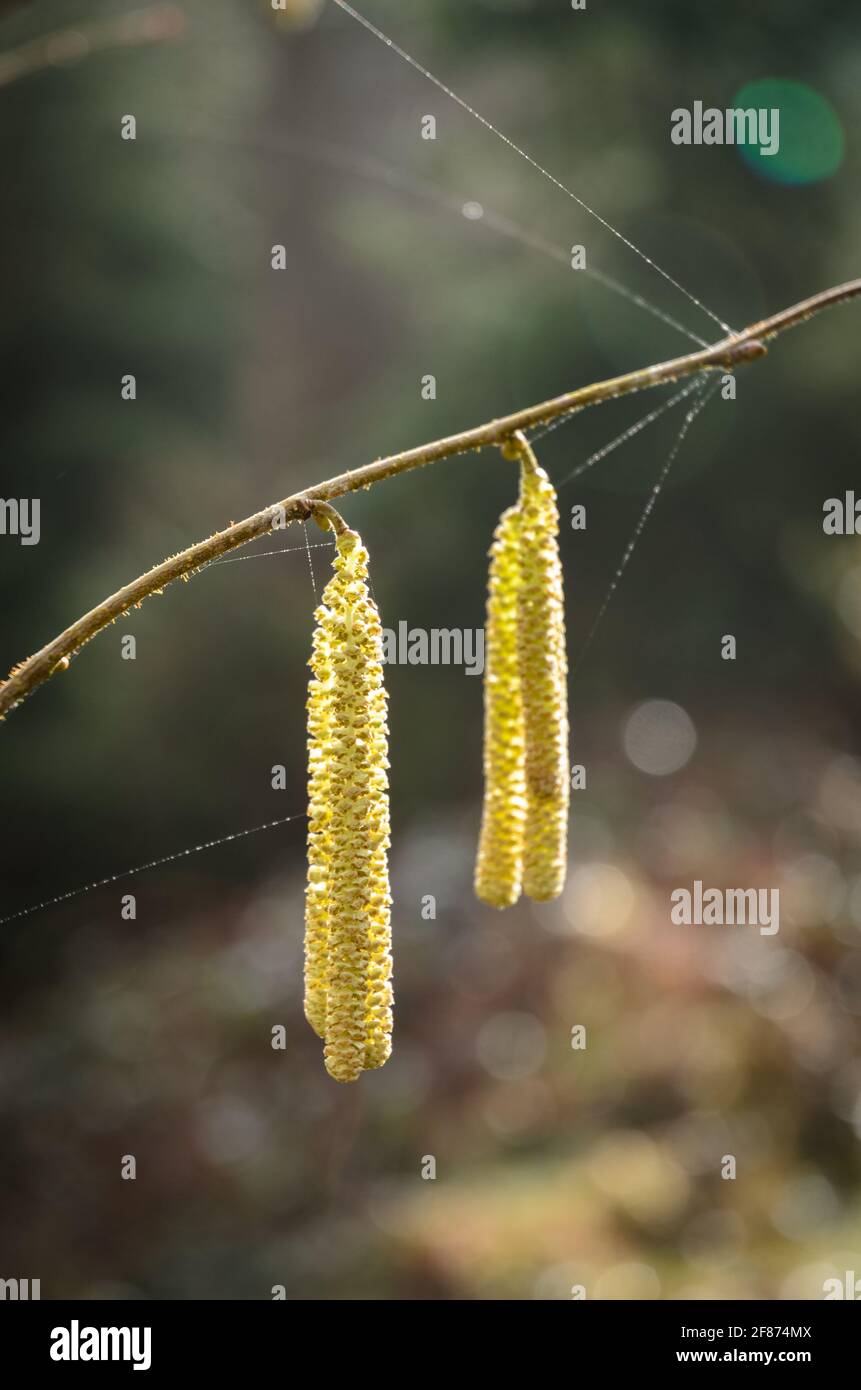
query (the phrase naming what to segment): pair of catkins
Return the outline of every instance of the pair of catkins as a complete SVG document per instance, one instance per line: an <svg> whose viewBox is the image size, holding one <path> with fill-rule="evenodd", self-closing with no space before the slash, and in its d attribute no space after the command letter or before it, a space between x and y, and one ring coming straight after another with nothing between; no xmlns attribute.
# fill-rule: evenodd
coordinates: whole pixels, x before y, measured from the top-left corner
<svg viewBox="0 0 861 1390"><path fill-rule="evenodd" d="M315 614L308 705L309 798L305 944L305 1015L324 1043L324 1066L336 1081L347 1082L384 1063L391 1052L392 1011L391 908L387 858L390 841L386 707L380 618L367 586L368 555L357 534L343 526L338 530L333 574ZM476 896L497 909L513 905L522 892L540 902L560 895L565 879L569 785L568 776L567 670L556 492L520 433L507 442L503 452L521 462L520 500L501 517L491 551L485 646L484 804L475 876Z"/></svg>

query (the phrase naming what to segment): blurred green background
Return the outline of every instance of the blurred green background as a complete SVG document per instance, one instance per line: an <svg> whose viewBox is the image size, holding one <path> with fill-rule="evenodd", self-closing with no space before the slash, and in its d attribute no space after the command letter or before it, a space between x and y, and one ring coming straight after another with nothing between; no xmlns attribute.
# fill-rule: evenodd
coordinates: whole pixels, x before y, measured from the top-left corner
<svg viewBox="0 0 861 1390"><path fill-rule="evenodd" d="M850 306L790 334L698 419L572 686L572 762L587 767L587 789L574 793L569 885L561 902L495 914L470 892L480 799L481 681L453 667L390 667L396 1028L392 1061L348 1089L330 1082L301 1008L303 819L243 838L4 924L0 941L0 1277L41 1277L43 1297L269 1298L456 1299L609 1298L822 1297L824 1279L861 1269L861 750L861 553L856 539L823 536L822 502L857 487L858 311ZM96 53L0 86L3 497L41 497L41 543L0 539L4 671L121 584L178 548L306 484L580 384L686 351L683 335L566 263L570 247L706 339L719 332L694 306L493 135L338 9L295 0L278 20L264 0L186 0L182 40ZM363 0L366 14L734 327L861 272L859 17L852 0L594 2L577 14L561 0ZM211 569L118 622L2 728L3 916L141 863L304 809L304 692L314 599L301 530L287 531L289 553ZM366 540L385 627L481 627L489 537L516 487L511 467L489 452L442 463L346 500L342 509ZM677 409L560 491L571 659L582 648L681 420ZM801 83L781 171L734 149L672 146L669 113L696 100L725 108L749 82ZM781 932L671 926L668 893L697 879L716 887L780 887ZM593 409L546 436L539 455L556 482L661 400L661 392ZM0 53L62 27L135 8L86 0L2 6ZM323 548L311 552L318 591L329 565ZM566 524L573 504L587 505L585 533ZM121 401L120 379L137 375L137 401ZM136 894L137 920L121 919L121 895ZM720 660L723 635L736 635L737 661ZM137 117L136 142L118 135L125 113ZM269 268L274 243L286 246L287 270ZM123 635L137 637L137 660L120 659ZM271 789L273 765L286 766L286 790ZM420 138L426 114L437 117L437 140ZM425 374L437 376L436 400L420 397ZM137 1158L136 1181L120 1179L126 1154Z"/></svg>

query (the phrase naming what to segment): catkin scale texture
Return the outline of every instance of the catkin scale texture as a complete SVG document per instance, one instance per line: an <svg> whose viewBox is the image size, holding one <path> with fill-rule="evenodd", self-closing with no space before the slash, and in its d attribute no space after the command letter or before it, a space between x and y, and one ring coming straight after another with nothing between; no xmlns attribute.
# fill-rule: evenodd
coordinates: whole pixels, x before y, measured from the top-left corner
<svg viewBox="0 0 861 1390"><path fill-rule="evenodd" d="M367 600L368 639L373 649L373 658L365 664L368 716L368 799L367 833L371 849L368 909L368 952L364 1068L370 1069L382 1066L391 1053L392 1013L391 904L387 860L390 843L390 821L389 817L386 700L382 669L382 631L375 604Z"/></svg>
<svg viewBox="0 0 861 1390"><path fill-rule="evenodd" d="M329 828L331 818L330 773L328 750L332 680L329 611L324 604L315 611L316 622L310 663L312 670L307 706L308 718L308 861L306 899L304 1012L309 1023L321 1039L325 1035L328 926L328 892L330 859Z"/></svg>
<svg viewBox="0 0 861 1390"><path fill-rule="evenodd" d="M525 751L526 816L524 838L523 891L531 898L542 902L559 896L564 888L567 860L567 832L569 803L568 752L567 671L562 574L558 543L559 520L555 492L547 474L535 462L530 453L523 460L521 487L521 578L518 607L517 648L522 701Z"/></svg>
<svg viewBox="0 0 861 1390"><path fill-rule="evenodd" d="M306 1015L325 1040L324 1063L332 1078L344 1082L355 1080L363 1068L381 1066L390 1053L392 1016L390 904L387 861L389 842L386 703L382 669L382 634L378 615L367 589L367 553L354 532L338 535L334 575L324 592L312 656L313 678L309 687L309 882L306 903Z"/></svg>
<svg viewBox="0 0 861 1390"><path fill-rule="evenodd" d="M508 508L501 518L491 546L485 642L484 799L475 878L475 894L488 905L501 909L513 905L520 897L526 803L525 795L523 715L517 652L518 603L520 584L521 507Z"/></svg>

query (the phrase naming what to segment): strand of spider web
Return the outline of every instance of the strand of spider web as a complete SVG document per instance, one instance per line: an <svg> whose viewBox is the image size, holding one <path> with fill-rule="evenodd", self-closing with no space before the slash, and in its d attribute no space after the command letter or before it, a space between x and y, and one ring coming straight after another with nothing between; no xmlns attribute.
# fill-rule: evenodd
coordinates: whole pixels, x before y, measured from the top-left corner
<svg viewBox="0 0 861 1390"><path fill-rule="evenodd" d="M388 187L408 192L446 210L468 217L464 209L470 205L468 200L458 199L429 183L417 180L402 171L369 156L358 156L326 142L306 142L314 147L314 157L321 157L359 178L363 177L383 184ZM522 246L536 250L558 263L568 266L569 256L564 249L553 244L541 236L522 227L507 216L496 212L481 203L475 203L482 215L467 219L481 224ZM577 273L596 282L652 315L700 346L709 346L707 341L641 295L605 272L584 265ZM296 141L288 138L282 141L291 152L301 157L311 154Z"/></svg>
<svg viewBox="0 0 861 1390"><path fill-rule="evenodd" d="M154 868L160 867L195 854L305 817L307 813L303 812L263 823L257 826L234 832L157 858L135 867L101 878L0 918L0 926L31 915L87 893ZM289 553L307 552L311 582L316 603L317 589L311 557L312 546L308 538L307 525L303 523L305 545L295 547L281 547L275 550L213 562L209 568L222 564ZM314 543L313 548L333 548L331 542Z"/></svg>
<svg viewBox="0 0 861 1390"><path fill-rule="evenodd" d="M446 210L466 216L464 209L469 203L458 199L429 183L417 180L402 171L369 156L360 156L325 142L313 141L314 157L321 157L350 173L381 183L388 187L408 192ZM476 204L481 210L481 216L470 219L525 247L536 250L558 263L568 266L570 258L564 249L553 244L541 236L522 227L507 216L489 209L483 204ZM658 319L700 346L708 346L707 341L640 294L606 273L584 265L577 273L600 284ZM291 152L301 157L308 153L297 141L287 138L284 142Z"/></svg>
<svg viewBox="0 0 861 1390"><path fill-rule="evenodd" d="M653 304L643 296L604 272L584 265L576 274L585 276L651 314L701 347L708 347L708 341L692 331L673 317ZM507 217L482 207L482 216L475 222L485 222L490 228L522 245L535 249L552 259L567 266L569 262L569 256L563 249L552 244L539 235L522 228Z"/></svg>
<svg viewBox="0 0 861 1390"><path fill-rule="evenodd" d="M472 200L459 199L430 183L413 178L402 171L373 157L353 151L332 142L304 137L300 139L281 133L272 138L258 135L240 140L220 132L194 130L184 132L184 138L235 146L242 149L251 147L312 161L319 160L354 176L376 182L392 189L407 192L447 211L465 216L464 209ZM702 347L709 346L707 341L637 292L603 271L584 265L577 272L630 302ZM477 203L482 216L471 219L526 247L534 249L566 266L570 258L564 249L523 228L506 216L497 213ZM170 137L174 132L162 128L154 133Z"/></svg>
<svg viewBox="0 0 861 1390"><path fill-rule="evenodd" d="M301 812L232 833L154 859L134 867L87 883L0 918L0 926L19 920L97 889L227 843L304 818L307 813ZM593 627L575 664L574 670L579 666L607 609L636 543L640 536L687 431L696 416L713 393L709 392L689 411L675 444L642 514ZM635 424L576 469L559 486L583 472L695 390L702 391L703 381L697 380ZM281 547L275 550L213 562L210 568L222 564L306 550L310 561L310 543L305 529L305 546ZM312 548L332 548L331 542L318 542ZM311 578L316 598L316 582L311 568ZM546 430L532 438L538 438L550 431Z"/></svg>
<svg viewBox="0 0 861 1390"><path fill-rule="evenodd" d="M62 893L39 903L7 915L0 919L1 926L64 902L99 888L195 854L305 817L307 813L301 812L228 834L149 861L140 865L94 881Z"/></svg>
<svg viewBox="0 0 861 1390"><path fill-rule="evenodd" d="M332 549L332 542L317 542L308 544L306 538L306 545L294 547L280 547L274 550L257 552L252 554L215 560L209 563L205 568L210 569L224 565L273 556L304 552L311 549L319 548Z"/></svg>
<svg viewBox="0 0 861 1390"><path fill-rule="evenodd" d="M728 334L732 334L733 329L658 264L582 199L443 82L421 64L381 30L344 0L333 0L337 6L411 66L521 157L587 213L596 220L724 330Z"/></svg>
<svg viewBox="0 0 861 1390"><path fill-rule="evenodd" d="M713 395L720 383L716 382L710 390L700 383L696 401L688 410L671 450L651 491L608 589L600 609L572 668L572 675L579 669L591 645L618 587L636 546L650 517L677 455L692 424Z"/></svg>
<svg viewBox="0 0 861 1390"><path fill-rule="evenodd" d="M320 159L355 176L379 183L389 188L410 193L450 212L465 216L464 209L468 202L457 198L428 182L416 179L400 170L373 157L345 149L328 141L297 139L280 133L276 140L256 138L254 143L306 159ZM482 204L478 204L482 216L470 219L525 247L536 250L559 263L568 266L569 257L566 251ZM708 346L707 341L640 294L606 273L585 265L577 273L592 280L627 300L701 346Z"/></svg>
<svg viewBox="0 0 861 1390"><path fill-rule="evenodd" d="M689 384L649 412L591 455L556 484L558 490L574 479L590 469L653 422L672 409L701 386L701 382L698 378L693 384ZM538 433L530 437L530 442L534 443L544 438L555 429L571 421L577 412L571 412L560 417Z"/></svg>
<svg viewBox="0 0 861 1390"><path fill-rule="evenodd" d="M315 608L318 598L316 581L313 566L311 552L311 547L308 535L307 524L303 521L303 530L304 536L311 582L314 596Z"/></svg>

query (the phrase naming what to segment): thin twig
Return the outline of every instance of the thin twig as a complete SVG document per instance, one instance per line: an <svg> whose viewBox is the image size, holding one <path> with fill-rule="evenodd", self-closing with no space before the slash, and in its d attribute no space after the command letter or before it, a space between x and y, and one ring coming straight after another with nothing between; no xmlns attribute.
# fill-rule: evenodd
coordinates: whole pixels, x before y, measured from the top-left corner
<svg viewBox="0 0 861 1390"><path fill-rule="evenodd" d="M595 404L714 369L728 370L766 354L766 342L824 309L861 296L861 279L834 287L728 337L703 350L581 388L457 434L373 462L303 490L179 552L132 581L77 620L60 635L14 669L0 688L0 719L58 671L68 668L70 658L89 640L123 614L180 577L185 579L218 557L276 528L326 512L319 504L436 461L489 446L499 446L517 433Z"/></svg>

